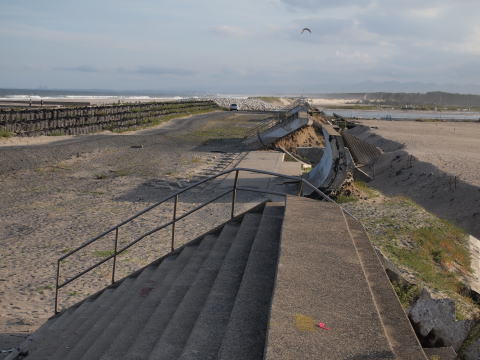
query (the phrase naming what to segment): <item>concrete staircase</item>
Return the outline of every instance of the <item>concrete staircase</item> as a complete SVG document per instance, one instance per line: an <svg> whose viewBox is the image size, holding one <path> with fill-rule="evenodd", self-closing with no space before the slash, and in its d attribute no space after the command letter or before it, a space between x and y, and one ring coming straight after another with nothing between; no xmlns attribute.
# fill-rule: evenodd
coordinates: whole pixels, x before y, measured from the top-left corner
<svg viewBox="0 0 480 360"><path fill-rule="evenodd" d="M179 249L52 318L26 341L9 359L50 359L54 360L71 359L133 360L176 359L186 360L335 359L382 359L423 360L427 359L363 228L357 221L345 215L339 205L288 195L285 203L267 202L196 239ZM323 322L328 329L317 326Z"/></svg>
<svg viewBox="0 0 480 360"><path fill-rule="evenodd" d="M271 295L273 290L284 207L283 203L270 202L229 222L219 229L191 242L178 250L52 318L31 336L10 359L146 359L261 359L263 355Z"/></svg>

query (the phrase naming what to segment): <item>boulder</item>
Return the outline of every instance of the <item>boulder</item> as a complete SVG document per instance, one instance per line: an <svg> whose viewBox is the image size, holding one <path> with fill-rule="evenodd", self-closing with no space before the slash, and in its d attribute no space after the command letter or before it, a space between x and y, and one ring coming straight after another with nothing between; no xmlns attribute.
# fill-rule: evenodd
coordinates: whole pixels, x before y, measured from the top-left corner
<svg viewBox="0 0 480 360"><path fill-rule="evenodd" d="M473 320L467 320L457 321L455 317L455 305L454 301L448 298L440 299L433 299L425 288L419 298L409 310L409 317L421 342L424 347L437 347L452 346L456 352L468 336L469 332L473 325Z"/></svg>

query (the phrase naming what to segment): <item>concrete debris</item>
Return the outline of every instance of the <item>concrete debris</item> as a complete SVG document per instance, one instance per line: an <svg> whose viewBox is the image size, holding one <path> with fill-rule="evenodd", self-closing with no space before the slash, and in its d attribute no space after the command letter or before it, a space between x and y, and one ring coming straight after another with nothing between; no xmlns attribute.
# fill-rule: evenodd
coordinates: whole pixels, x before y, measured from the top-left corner
<svg viewBox="0 0 480 360"><path fill-rule="evenodd" d="M204 100L210 100L215 102L219 106L224 108L228 108L232 104L237 104L240 111L267 111L284 110L291 107L291 105L279 105L266 102L258 98L242 97L211 97Z"/></svg>
<svg viewBox="0 0 480 360"><path fill-rule="evenodd" d="M300 146L307 147L316 147L323 148L324 145L322 133L317 131L315 126L305 126L279 139L272 144L273 147L282 147L286 149L291 152L296 152L295 149ZM297 152L301 157L302 155ZM320 159L316 162L318 163Z"/></svg>
<svg viewBox="0 0 480 360"><path fill-rule="evenodd" d="M322 157L324 149L323 147L319 147L312 146L308 147L297 147L293 150L303 158L307 159L310 162L315 165L319 163Z"/></svg>
<svg viewBox="0 0 480 360"><path fill-rule="evenodd" d="M432 299L428 290L424 289L419 298L409 310L409 317L414 327L421 342L424 347L433 347L452 346L457 352L468 335L473 325L473 320L465 320L457 321L455 317L455 302L449 298L441 299Z"/></svg>
<svg viewBox="0 0 480 360"><path fill-rule="evenodd" d="M320 162L309 172L306 178L313 185L323 191L331 192L336 190L341 187L347 176L348 166L347 152L344 146L342 137L331 125L324 125L322 129L325 141L325 147L323 155ZM309 195L313 192L309 189L304 189L304 195Z"/></svg>

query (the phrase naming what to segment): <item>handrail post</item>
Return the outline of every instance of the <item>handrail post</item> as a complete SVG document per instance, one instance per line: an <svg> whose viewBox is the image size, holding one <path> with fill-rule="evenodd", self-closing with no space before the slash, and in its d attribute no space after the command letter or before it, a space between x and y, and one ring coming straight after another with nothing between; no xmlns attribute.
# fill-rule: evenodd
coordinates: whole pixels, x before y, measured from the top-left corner
<svg viewBox="0 0 480 360"><path fill-rule="evenodd" d="M55 294L55 298L54 313L57 314L58 312L58 300L59 282L60 263L60 260L57 260L57 264L56 279Z"/></svg>
<svg viewBox="0 0 480 360"><path fill-rule="evenodd" d="M297 196L302 196L303 190L303 179L300 179L300 184L298 194Z"/></svg>
<svg viewBox="0 0 480 360"><path fill-rule="evenodd" d="M235 174L233 190L232 195L231 213L231 218L235 217L234 216L235 207L237 186L239 170L236 170Z"/></svg>
<svg viewBox="0 0 480 360"><path fill-rule="evenodd" d="M173 253L174 249L175 233L176 218L176 214L178 199L178 193L175 197L174 203L173 218L172 228L171 243L171 250Z"/></svg>
<svg viewBox="0 0 480 360"><path fill-rule="evenodd" d="M119 229L117 226L115 233L114 252L113 262L112 273L112 278L111 283L113 284L115 281L116 261L118 245L118 237Z"/></svg>

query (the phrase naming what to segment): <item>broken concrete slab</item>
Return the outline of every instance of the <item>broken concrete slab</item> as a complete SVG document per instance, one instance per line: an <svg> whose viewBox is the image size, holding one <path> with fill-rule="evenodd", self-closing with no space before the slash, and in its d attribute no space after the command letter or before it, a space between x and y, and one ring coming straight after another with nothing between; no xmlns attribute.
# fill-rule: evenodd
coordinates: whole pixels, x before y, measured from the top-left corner
<svg viewBox="0 0 480 360"><path fill-rule="evenodd" d="M329 192L337 189L344 181L346 179L348 167L348 156L344 146L342 136L330 125L323 125L322 130L325 140L325 150L320 162L309 172L306 178L310 183L321 190ZM313 190L309 188L304 188L303 193L305 195L309 195L313 193Z"/></svg>
<svg viewBox="0 0 480 360"><path fill-rule="evenodd" d="M421 341L423 346L428 347L452 346L457 352L468 335L473 325L473 320L465 320L457 321L455 317L455 302L449 298L441 299L433 299L427 289L424 288L419 298L409 310L409 317Z"/></svg>
<svg viewBox="0 0 480 360"><path fill-rule="evenodd" d="M315 165L319 163L322 157L324 152L324 148L318 147L297 147L295 150L297 154L304 158L308 160L313 164Z"/></svg>

